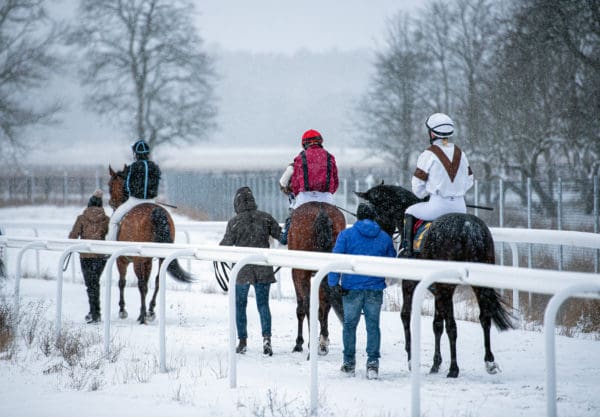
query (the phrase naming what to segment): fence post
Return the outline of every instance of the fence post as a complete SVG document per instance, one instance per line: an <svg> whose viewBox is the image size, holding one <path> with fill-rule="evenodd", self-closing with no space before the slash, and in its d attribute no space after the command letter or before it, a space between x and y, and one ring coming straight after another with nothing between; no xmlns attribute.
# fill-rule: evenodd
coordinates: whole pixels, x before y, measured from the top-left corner
<svg viewBox="0 0 600 417"><path fill-rule="evenodd" d="M499 199L498 197L499 205L499 227L502 228L504 227L504 185L503 180L501 177L499 180ZM501 243L500 258L500 265L504 266L504 242Z"/></svg>
<svg viewBox="0 0 600 417"><path fill-rule="evenodd" d="M563 199L562 192L562 177L559 177L558 180L557 215L557 227L559 231L562 230L562 197ZM563 271L563 246L559 244L559 258L558 267L559 271Z"/></svg>
<svg viewBox="0 0 600 417"><path fill-rule="evenodd" d="M599 233L600 224L599 211L599 202L600 198L599 191L599 178L597 174L593 179L594 198L593 202L594 220L594 233ZM600 269L600 250L596 250L595 257L595 267L594 272L598 273Z"/></svg>
<svg viewBox="0 0 600 417"><path fill-rule="evenodd" d="M557 416L556 397L556 365L555 342L555 328L557 311L568 298L579 293L590 292L595 292L600 294L600 284L577 284L559 291L551 298L546 308L544 319L545 347L546 355L546 388L547 416L552 417Z"/></svg>
<svg viewBox="0 0 600 417"><path fill-rule="evenodd" d="M351 262L331 262L318 270L311 280L309 311L309 349L311 381L310 392L311 392L310 407L311 415L317 416L318 412L318 348L319 344L318 335L318 311L319 299L318 294L321 280L330 272L337 271L353 270Z"/></svg>
<svg viewBox="0 0 600 417"><path fill-rule="evenodd" d="M530 229L532 228L532 196L531 181L531 177L527 177L527 228ZM532 268L532 247L531 243L528 243L528 268ZM532 301L532 293L528 291L528 308L531 309Z"/></svg>

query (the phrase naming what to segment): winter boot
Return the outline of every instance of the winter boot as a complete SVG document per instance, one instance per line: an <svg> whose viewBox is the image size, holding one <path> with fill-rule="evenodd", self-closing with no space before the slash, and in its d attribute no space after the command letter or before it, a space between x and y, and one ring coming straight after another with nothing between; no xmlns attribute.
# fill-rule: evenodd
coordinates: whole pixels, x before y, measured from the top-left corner
<svg viewBox="0 0 600 417"><path fill-rule="evenodd" d="M273 354L272 348L271 345L271 338L269 337L264 337L263 342L263 351L264 355L272 356Z"/></svg>
<svg viewBox="0 0 600 417"><path fill-rule="evenodd" d="M404 220L402 248L399 250L398 257L412 258L413 256L414 227L415 221L415 217L409 214L405 214Z"/></svg>
<svg viewBox="0 0 600 417"><path fill-rule="evenodd" d="M86 324L87 323L89 323L91 321L92 317L92 312L90 311L85 317Z"/></svg>
<svg viewBox="0 0 600 417"><path fill-rule="evenodd" d="M344 363L340 369L343 374L347 376L355 376L355 365L351 364Z"/></svg>
<svg viewBox="0 0 600 417"><path fill-rule="evenodd" d="M378 379L378 364L376 363L367 363L366 376L368 380Z"/></svg>
<svg viewBox="0 0 600 417"><path fill-rule="evenodd" d="M287 245L288 241L288 235L289 229L291 222L291 216L287 218L286 218L283 230L282 230L279 241L281 245Z"/></svg>
<svg viewBox="0 0 600 417"><path fill-rule="evenodd" d="M247 339L239 339L239 343L237 347L236 348L236 353L241 354L245 354L247 350Z"/></svg>

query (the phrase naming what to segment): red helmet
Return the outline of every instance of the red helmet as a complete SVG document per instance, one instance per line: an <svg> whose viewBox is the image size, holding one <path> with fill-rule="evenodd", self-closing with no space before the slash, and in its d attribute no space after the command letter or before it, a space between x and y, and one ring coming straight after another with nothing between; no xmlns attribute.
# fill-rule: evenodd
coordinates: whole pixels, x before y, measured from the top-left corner
<svg viewBox="0 0 600 417"><path fill-rule="evenodd" d="M302 137L302 145L305 149L313 144L322 145L323 139L320 133L314 129L310 129L305 132Z"/></svg>

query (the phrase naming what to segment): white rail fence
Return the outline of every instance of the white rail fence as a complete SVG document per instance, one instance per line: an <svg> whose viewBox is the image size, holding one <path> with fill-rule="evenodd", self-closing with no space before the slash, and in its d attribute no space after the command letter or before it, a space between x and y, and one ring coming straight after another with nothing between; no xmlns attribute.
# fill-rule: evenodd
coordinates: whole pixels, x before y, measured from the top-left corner
<svg viewBox="0 0 600 417"><path fill-rule="evenodd" d="M419 281L413 300L411 326L413 334L411 342L412 357L411 376L411 411L413 416L420 416L420 318L422 303L428 287L435 282L440 282L520 290L554 295L546 309L545 332L547 369L546 384L547 416L556 416L556 376L554 327L557 310L566 299L573 296L600 298L600 274L565 272L460 262L449 262L357 256L269 249L226 247L211 245L170 244L98 241L0 236L0 245L18 249L15 277L15 309L19 306L20 271L23 254L32 249L62 252L58 266L56 322L57 333L61 330L62 312L62 265L69 253L83 251L110 255L105 274L105 321L104 348L108 352L110 348L112 266L118 257L124 255L140 255L167 259L160 271L159 320L160 370L166 373L166 323L165 319L166 281L166 267L170 260L179 258L236 263L231 279L235 281L238 272L244 264L254 264L301 268L316 271L312 280L310 313L310 400L312 414L318 414L318 355L316 351L318 342L317 319L318 282L330 271L383 276L395 279L410 279ZM514 229L494 229L494 237L499 241L514 243L521 242L579 246L600 249L600 235L578 232ZM231 285L229 296L229 323L230 327L229 366L230 387L235 388L237 384L235 345L235 285Z"/></svg>

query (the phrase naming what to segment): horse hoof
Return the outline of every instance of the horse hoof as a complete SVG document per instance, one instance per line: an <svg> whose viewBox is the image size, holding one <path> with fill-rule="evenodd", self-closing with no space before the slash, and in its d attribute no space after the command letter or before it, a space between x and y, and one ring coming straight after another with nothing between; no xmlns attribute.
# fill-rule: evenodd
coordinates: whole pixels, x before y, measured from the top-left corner
<svg viewBox="0 0 600 417"><path fill-rule="evenodd" d="M146 318L150 321L153 322L156 318L156 314L153 312L149 312L151 313L148 313Z"/></svg>
<svg viewBox="0 0 600 417"><path fill-rule="evenodd" d="M450 370L447 375L448 378L457 378L459 374L459 370L457 369L450 369Z"/></svg>
<svg viewBox="0 0 600 417"><path fill-rule="evenodd" d="M439 365L433 365L430 370L430 374L437 374L439 371Z"/></svg>
<svg viewBox="0 0 600 417"><path fill-rule="evenodd" d="M126 319L128 316L128 315L127 311L120 311L119 313L119 317L122 319Z"/></svg>
<svg viewBox="0 0 600 417"><path fill-rule="evenodd" d="M318 350L318 354L321 356L324 356L328 354L329 350L327 346L320 345Z"/></svg>
<svg viewBox="0 0 600 417"><path fill-rule="evenodd" d="M297 345L293 348L292 352L302 352L303 350L303 349L301 345Z"/></svg>
<svg viewBox="0 0 600 417"><path fill-rule="evenodd" d="M408 360L408 370L411 371L412 370L411 366L411 362L412 361Z"/></svg>
<svg viewBox="0 0 600 417"><path fill-rule="evenodd" d="M486 370L489 374L496 374L500 372L501 372L501 370L499 366L496 362L486 362L488 361L485 362Z"/></svg>

